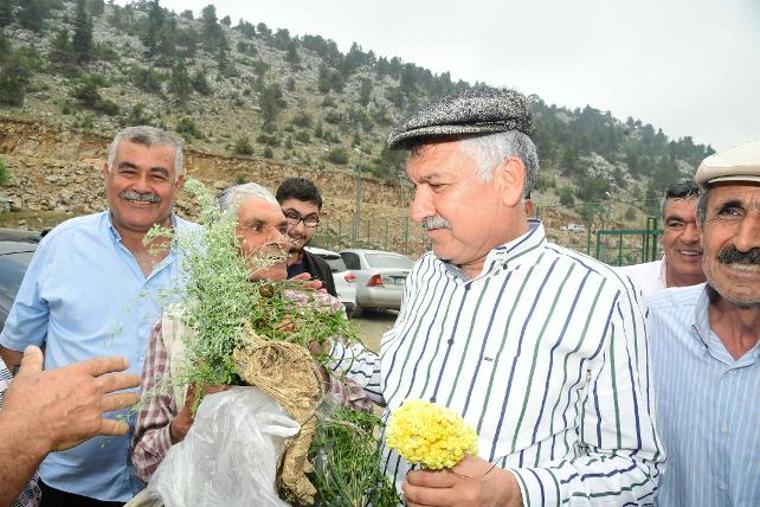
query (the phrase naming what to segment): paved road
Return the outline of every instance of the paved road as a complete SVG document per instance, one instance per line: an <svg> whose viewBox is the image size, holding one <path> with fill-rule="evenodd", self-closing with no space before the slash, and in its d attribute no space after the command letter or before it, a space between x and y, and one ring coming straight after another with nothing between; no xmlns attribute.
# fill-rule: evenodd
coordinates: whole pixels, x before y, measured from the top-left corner
<svg viewBox="0 0 760 507"><path fill-rule="evenodd" d="M383 334L392 327L397 316L397 312L393 311L379 311L365 310L360 317L351 319L360 329L360 335L366 346L372 350L377 351L379 348L380 339Z"/></svg>

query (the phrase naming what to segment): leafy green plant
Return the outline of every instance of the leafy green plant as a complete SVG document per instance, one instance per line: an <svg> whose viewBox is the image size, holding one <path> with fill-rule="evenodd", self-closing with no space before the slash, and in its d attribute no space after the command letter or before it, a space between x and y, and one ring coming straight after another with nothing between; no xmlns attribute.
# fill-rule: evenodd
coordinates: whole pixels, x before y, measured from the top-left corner
<svg viewBox="0 0 760 507"><path fill-rule="evenodd" d="M179 120L175 129L176 132L182 135L185 139L189 141L193 138L203 138L203 135L195 123L192 118L184 117Z"/></svg>
<svg viewBox="0 0 760 507"><path fill-rule="evenodd" d="M168 290L164 296L166 303L181 303L185 321L195 332L195 338L183 337L186 354L170 384L158 385L157 392L147 393L147 397L171 390L175 386L194 385L200 392L203 385L227 385L241 382L231 355L244 341L244 335L249 328L265 340L291 342L307 348L312 344L326 345L338 336L350 343L356 340L356 330L343 313L328 311L318 304L298 304L286 295L289 289L299 289L298 281L250 281L250 271L265 267L281 256L257 252L247 257L241 255L240 241L236 234L237 210L220 211L211 195L199 181L190 178L184 186L200 203L202 233L178 234L158 226L150 230L145 240L148 245L160 238L168 239L180 254L182 278L187 282L183 287ZM378 466L380 454L377 436L382 429L382 420L371 414L361 413L347 407L335 408L330 396L317 415L317 430L309 455L317 464L314 481L323 505L356 506L363 505L396 506L399 500L392 485ZM316 361L328 366L329 358L317 355Z"/></svg>
<svg viewBox="0 0 760 507"><path fill-rule="evenodd" d="M342 146L338 146L330 150L327 155L326 159L330 162L340 165L344 165L348 163L348 153L346 149Z"/></svg>
<svg viewBox="0 0 760 507"><path fill-rule="evenodd" d="M254 149L250 142L249 136L242 135L236 139L233 149L234 153L240 155L251 155L254 153Z"/></svg>

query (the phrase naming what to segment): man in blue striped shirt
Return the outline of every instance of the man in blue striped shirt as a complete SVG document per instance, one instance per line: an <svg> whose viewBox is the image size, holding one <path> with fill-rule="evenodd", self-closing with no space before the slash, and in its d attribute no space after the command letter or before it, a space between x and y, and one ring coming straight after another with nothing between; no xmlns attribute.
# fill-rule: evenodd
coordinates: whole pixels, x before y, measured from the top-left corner
<svg viewBox="0 0 760 507"><path fill-rule="evenodd" d="M651 346L653 377L657 398L657 420L664 447L670 459L657 500L662 506L755 506L760 505L760 314L760 140L720 152L705 159L697 171L696 180L703 188L698 203L697 214L703 242L703 266L707 282L696 286L667 290L648 298L652 328Z"/></svg>
<svg viewBox="0 0 760 507"><path fill-rule="evenodd" d="M652 503L663 458L654 429L644 313L634 290L607 265L548 242L541 222L526 220L524 202L538 169L529 99L513 90L478 89L445 98L417 112L390 133L389 146L411 149L406 171L416 190L410 213L432 240L433 250L416 263L406 283L401 311L394 328L383 337L380 356L336 344L332 353L338 369L363 383L369 395L386 406L386 418L407 399L425 399L448 407L462 415L479 433L479 457L469 456L452 471L429 472L414 469L394 451L385 448L381 465L404 494L408 505L498 506L581 504L627 505Z"/></svg>

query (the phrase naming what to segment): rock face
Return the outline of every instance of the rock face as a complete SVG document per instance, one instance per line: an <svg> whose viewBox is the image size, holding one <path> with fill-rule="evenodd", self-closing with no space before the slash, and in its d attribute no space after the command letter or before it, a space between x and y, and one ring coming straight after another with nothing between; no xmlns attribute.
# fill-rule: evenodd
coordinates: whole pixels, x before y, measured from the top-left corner
<svg viewBox="0 0 760 507"><path fill-rule="evenodd" d="M59 222L68 217L100 211L106 208L101 172L106 159L110 138L36 122L0 119L0 155L10 172L10 184L0 188L0 198L10 199L10 209L15 212L33 212L55 214ZM323 170L258 159L215 155L186 149L185 162L188 176L198 179L215 192L240 182L258 182L274 192L284 178L300 175L314 181L323 194L323 221L319 231L327 240L321 243L334 248L351 235L353 226L355 179L353 173ZM423 240L418 227L406 224L408 205L412 196L411 189L382 183L369 178L361 178L362 192L360 238L374 247L386 247L407 251L418 250ZM182 195L178 203L178 213L193 220L197 215L197 207L187 195ZM24 225L18 219L14 225ZM342 247L350 246L344 241Z"/></svg>

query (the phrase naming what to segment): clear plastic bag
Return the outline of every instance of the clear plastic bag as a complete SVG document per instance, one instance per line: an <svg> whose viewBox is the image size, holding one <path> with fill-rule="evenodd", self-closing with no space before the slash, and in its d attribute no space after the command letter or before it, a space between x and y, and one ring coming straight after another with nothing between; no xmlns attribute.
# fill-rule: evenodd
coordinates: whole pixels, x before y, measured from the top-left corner
<svg viewBox="0 0 760 507"><path fill-rule="evenodd" d="M278 497L275 487L276 476L285 441L299 431L299 425L288 416L276 401L255 387L234 387L227 391L206 396L199 407L193 424L185 439L171 448L148 484L147 492L150 496L159 498L166 507L190 507L194 506L217 507L280 507L289 505Z"/></svg>

